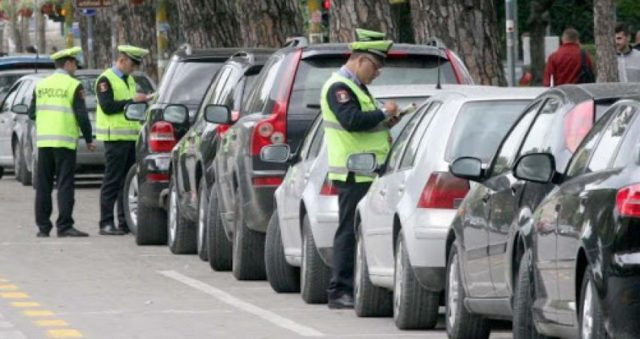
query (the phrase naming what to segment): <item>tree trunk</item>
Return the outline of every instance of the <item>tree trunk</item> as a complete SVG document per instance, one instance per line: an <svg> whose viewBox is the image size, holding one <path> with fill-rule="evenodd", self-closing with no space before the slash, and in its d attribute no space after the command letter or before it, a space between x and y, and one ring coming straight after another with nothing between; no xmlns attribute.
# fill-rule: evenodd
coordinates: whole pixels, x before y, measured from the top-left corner
<svg viewBox="0 0 640 339"><path fill-rule="evenodd" d="M411 0L411 10L416 43L425 43L436 37L460 56L468 68L476 83L488 85L506 85L500 50L498 28L494 1L490 0Z"/></svg>
<svg viewBox="0 0 640 339"><path fill-rule="evenodd" d="M127 0L119 0L114 2L116 12L120 18L120 34L122 38L120 43L133 45L143 48L149 49L150 53L143 59L141 70L147 73L148 75L157 80L157 69L156 56L157 52L156 35L156 25L154 13L155 13L155 2L149 1L145 1L139 5L133 5Z"/></svg>
<svg viewBox="0 0 640 339"><path fill-rule="evenodd" d="M235 1L237 17L241 25L239 25L242 36L242 46L269 47L281 47L285 42L287 37L294 35L299 35L303 33L303 16L300 1L282 0L240 0ZM227 2L228 0L219 2Z"/></svg>
<svg viewBox="0 0 640 339"><path fill-rule="evenodd" d="M193 48L203 48L226 47L238 46L242 40L240 25L236 11L235 0L219 0L215 1L205 0L184 0L176 2L177 10L183 38L182 40L191 44Z"/></svg>
<svg viewBox="0 0 640 339"><path fill-rule="evenodd" d="M37 25L35 34L38 35L36 39L38 43L36 47L40 54L47 54L46 47L46 21L47 19L37 7L35 11Z"/></svg>
<svg viewBox="0 0 640 339"><path fill-rule="evenodd" d="M527 23L529 27L530 37L531 71L533 77L532 81L532 85L542 85L545 65L545 43L544 39L547 27L549 24L550 17L549 10L553 4L554 0L532 0L530 6L530 14Z"/></svg>
<svg viewBox="0 0 640 339"><path fill-rule="evenodd" d="M614 35L615 17L614 0L594 0L594 6L593 10L594 16L594 33L596 49L596 58L598 61L596 64L597 82L615 82L619 81L618 74L618 67L615 44Z"/></svg>
<svg viewBox="0 0 640 339"><path fill-rule="evenodd" d="M330 42L350 42L355 39L355 28L361 28L384 32L386 33L389 39L397 40L398 34L391 15L391 9L389 0L332 0L330 12Z"/></svg>
<svg viewBox="0 0 640 339"><path fill-rule="evenodd" d="M92 18L93 22L93 52L91 56L85 53L85 58L91 57L93 66L98 69L102 69L111 66L112 62L111 33L111 18L112 8L102 8L97 10L97 14ZM81 38L83 50L88 51L87 20L89 19L85 16L82 16L79 21L81 33Z"/></svg>
<svg viewBox="0 0 640 339"><path fill-rule="evenodd" d="M20 28L22 43L23 48L25 49L31 45L31 41L29 33L29 26L30 18L28 17L20 17Z"/></svg>

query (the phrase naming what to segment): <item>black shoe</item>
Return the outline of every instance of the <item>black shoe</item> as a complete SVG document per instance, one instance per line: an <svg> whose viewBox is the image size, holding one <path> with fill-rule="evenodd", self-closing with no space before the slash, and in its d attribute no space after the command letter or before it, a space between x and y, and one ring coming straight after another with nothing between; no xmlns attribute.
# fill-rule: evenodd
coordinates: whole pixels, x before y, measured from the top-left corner
<svg viewBox="0 0 640 339"><path fill-rule="evenodd" d="M78 230L73 227L70 227L66 229L57 233L58 237L89 237L88 233L83 232Z"/></svg>
<svg viewBox="0 0 640 339"><path fill-rule="evenodd" d="M124 235L131 233L130 229L129 228L126 224L120 224L117 229L123 232Z"/></svg>
<svg viewBox="0 0 640 339"><path fill-rule="evenodd" d="M331 309L353 309L354 307L354 300L352 295L348 294L344 294L338 298L330 299L329 299L328 303L328 307Z"/></svg>
<svg viewBox="0 0 640 339"><path fill-rule="evenodd" d="M50 237L49 232L40 231L37 233L37 237L40 238L46 238Z"/></svg>
<svg viewBox="0 0 640 339"><path fill-rule="evenodd" d="M117 228L116 228L112 225L108 225L101 227L99 233L101 235L124 235L125 233L121 230Z"/></svg>

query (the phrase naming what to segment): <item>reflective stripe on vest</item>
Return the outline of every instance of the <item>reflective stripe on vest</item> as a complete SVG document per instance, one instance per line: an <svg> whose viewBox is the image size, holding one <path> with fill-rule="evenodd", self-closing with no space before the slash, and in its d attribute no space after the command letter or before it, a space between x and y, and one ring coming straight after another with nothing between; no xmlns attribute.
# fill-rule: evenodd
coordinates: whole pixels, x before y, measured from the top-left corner
<svg viewBox="0 0 640 339"><path fill-rule="evenodd" d="M36 89L36 146L39 148L46 147L76 149L77 145L77 140L80 135L78 123L73 108L73 101L75 93L81 82L64 73L56 73L44 79L37 84Z"/></svg>
<svg viewBox="0 0 640 339"><path fill-rule="evenodd" d="M345 130L339 122L334 112L330 109L327 97L329 89L334 83L342 83L348 86L356 96L363 114L370 114L378 109L373 98L352 81L338 74L333 74L331 78L324 84L321 96L321 108L329 163L329 180L346 181L348 175L347 162L349 155L357 153L375 153L378 163L383 163L390 149L389 138L389 129L382 123L368 131L350 132ZM373 175L365 175L359 174L355 176L356 182L369 182L373 180Z"/></svg>
<svg viewBox="0 0 640 339"><path fill-rule="evenodd" d="M124 111L113 114L105 114L98 101L96 113L96 139L106 141L136 141L140 128L140 124L135 121L129 121L125 119ZM98 78L96 82L96 94L101 90L97 85L97 81L104 77L108 79L112 90L115 101L131 100L136 94L136 85L134 77L129 75L126 82L116 74L115 74L111 68L104 71Z"/></svg>

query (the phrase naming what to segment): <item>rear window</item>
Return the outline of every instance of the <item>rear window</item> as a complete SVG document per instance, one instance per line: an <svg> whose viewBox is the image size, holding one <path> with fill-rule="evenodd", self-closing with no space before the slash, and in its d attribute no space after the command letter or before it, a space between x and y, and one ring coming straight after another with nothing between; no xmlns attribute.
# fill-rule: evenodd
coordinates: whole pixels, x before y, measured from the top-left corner
<svg viewBox="0 0 640 339"><path fill-rule="evenodd" d="M446 153L446 160L450 162L457 158L466 156L475 157L481 159L483 163L488 163L494 155L500 143L516 120L529 101L523 100L513 100L509 101L494 101L472 102L467 103L462 106L452 131Z"/></svg>
<svg viewBox="0 0 640 339"><path fill-rule="evenodd" d="M11 74L1 75L0 78L0 95L6 95L6 93L10 90L12 85L20 78L26 74L26 73L22 74Z"/></svg>
<svg viewBox="0 0 640 339"><path fill-rule="evenodd" d="M193 105L197 106L200 102L205 92L213 77L221 67L223 63L219 62L172 62L162 79L158 92L158 103L164 103Z"/></svg>

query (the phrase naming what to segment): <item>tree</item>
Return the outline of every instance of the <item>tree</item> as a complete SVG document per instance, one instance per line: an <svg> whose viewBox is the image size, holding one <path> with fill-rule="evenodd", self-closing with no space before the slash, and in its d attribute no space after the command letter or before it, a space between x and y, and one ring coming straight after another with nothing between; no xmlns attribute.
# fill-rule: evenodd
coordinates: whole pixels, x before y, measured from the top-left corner
<svg viewBox="0 0 640 339"><path fill-rule="evenodd" d="M220 0L216 1L202 0L183 0L177 2L177 9L183 41L190 43L195 48L230 47L237 46L243 40L235 4L236 0Z"/></svg>
<svg viewBox="0 0 640 339"><path fill-rule="evenodd" d="M97 14L92 18L93 22L93 52L90 56L89 53L84 53L84 58L92 58L92 65L97 68L107 68L112 62L111 29L111 8L102 8L97 10ZM81 41L83 50L88 51L87 21L91 19L85 16L81 16L79 19L79 24L81 32Z"/></svg>
<svg viewBox="0 0 640 339"><path fill-rule="evenodd" d="M543 78L545 63L545 45L544 40L546 29L549 24L549 19L550 17L549 10L553 4L554 0L532 0L530 6L530 14L527 23L529 27L530 37L531 68L531 72L533 76L532 84L537 85L541 85L543 82Z"/></svg>
<svg viewBox="0 0 640 339"><path fill-rule="evenodd" d="M362 28L385 32L390 39L397 40L397 31L392 18L389 0L332 0L330 14L330 41L335 42L352 42L355 36L355 28Z"/></svg>
<svg viewBox="0 0 640 339"><path fill-rule="evenodd" d="M238 45L256 47L279 47L283 45L287 37L294 35L300 35L303 31L303 11L300 1L282 0L262 0L258 1L254 0L223 0L235 2L237 17L240 23L239 27L242 35L242 44L235 44Z"/></svg>
<svg viewBox="0 0 640 339"><path fill-rule="evenodd" d="M500 55L496 11L493 0L411 0L412 24L414 28L416 43L427 43L433 38L439 38L447 46L460 55L474 79L478 83L489 85L505 85L504 71Z"/></svg>
<svg viewBox="0 0 640 339"><path fill-rule="evenodd" d="M596 64L597 82L614 82L618 81L618 70L615 43L615 36L614 29L615 25L614 8L614 0L594 0L594 6L593 10L594 16L594 29L595 43L598 47L596 50L596 58L598 61Z"/></svg>

